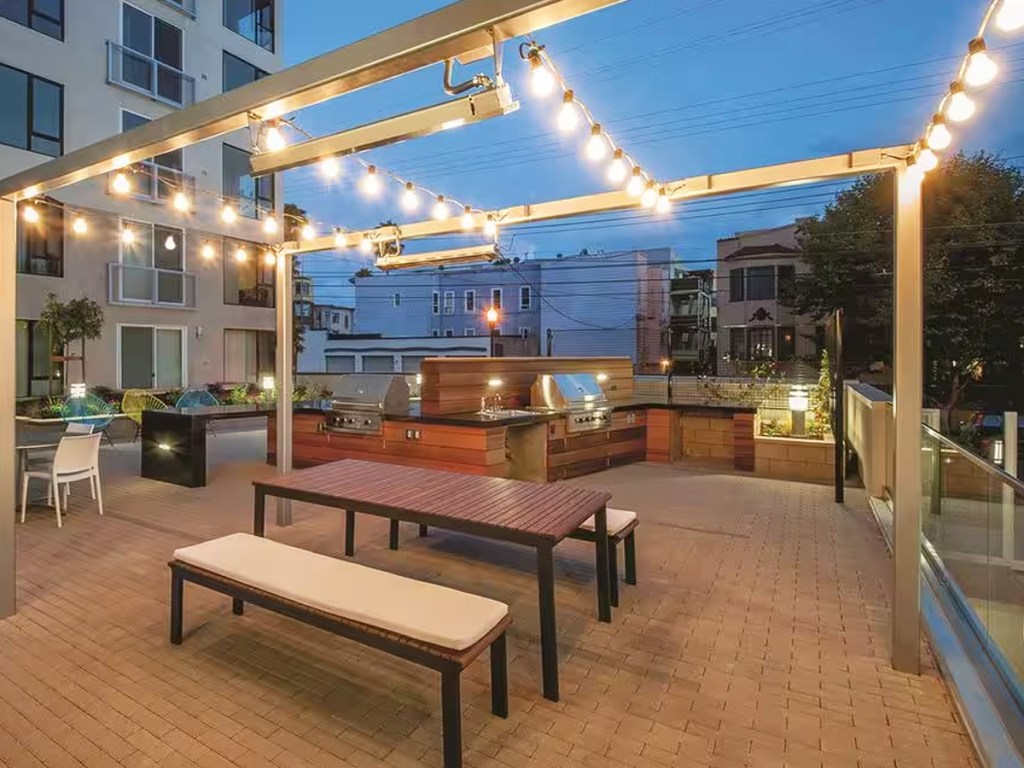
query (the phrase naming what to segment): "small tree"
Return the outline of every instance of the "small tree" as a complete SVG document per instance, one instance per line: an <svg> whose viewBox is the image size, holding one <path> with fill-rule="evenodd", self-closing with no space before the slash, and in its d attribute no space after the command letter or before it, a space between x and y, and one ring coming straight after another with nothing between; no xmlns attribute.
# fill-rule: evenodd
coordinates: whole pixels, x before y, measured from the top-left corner
<svg viewBox="0 0 1024 768"><path fill-rule="evenodd" d="M830 359L827 349L823 349L821 353L818 382L810 393L810 404L813 416L813 432L823 434L831 428L832 399L832 376Z"/></svg>
<svg viewBox="0 0 1024 768"><path fill-rule="evenodd" d="M104 321L104 314L100 304L85 297L64 301L51 291L48 295L46 305L40 315L39 322L47 333L53 350L59 351L66 356L66 347L75 341L81 341L81 353L82 379L86 379L85 341L101 337ZM67 381L66 368L63 381Z"/></svg>
<svg viewBox="0 0 1024 768"><path fill-rule="evenodd" d="M309 220L307 211L291 203L285 203L284 210L286 221L285 229L287 240L298 240L301 229ZM301 319L294 316L294 304L293 302L292 343L293 349L292 366L293 374L297 369L298 356L305 350L305 327L301 324ZM301 273L298 259L292 256L292 271L293 285L295 280Z"/></svg>

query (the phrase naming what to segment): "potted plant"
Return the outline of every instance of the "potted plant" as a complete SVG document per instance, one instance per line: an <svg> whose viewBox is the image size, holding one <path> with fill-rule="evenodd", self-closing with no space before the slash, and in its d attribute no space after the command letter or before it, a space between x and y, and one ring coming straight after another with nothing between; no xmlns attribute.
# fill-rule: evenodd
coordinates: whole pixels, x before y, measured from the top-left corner
<svg viewBox="0 0 1024 768"><path fill-rule="evenodd" d="M62 378L66 385L68 379L66 362L78 360L82 363L82 381L86 380L85 349L85 341L101 337L104 321L104 312L98 303L85 297L64 301L51 291L48 295L46 304L40 315L39 321L49 337L51 349L54 353L52 361L62 363L64 369ZM81 342L81 351L79 355L68 354L67 347L75 341ZM52 393L52 375L49 388Z"/></svg>

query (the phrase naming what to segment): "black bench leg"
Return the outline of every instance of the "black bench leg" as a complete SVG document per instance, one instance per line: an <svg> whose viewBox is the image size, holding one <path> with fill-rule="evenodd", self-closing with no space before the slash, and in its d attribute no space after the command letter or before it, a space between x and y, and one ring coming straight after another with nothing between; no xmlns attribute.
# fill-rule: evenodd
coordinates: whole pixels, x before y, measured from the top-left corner
<svg viewBox="0 0 1024 768"><path fill-rule="evenodd" d="M392 550L398 550L399 546L399 520L391 520L389 528L389 548Z"/></svg>
<svg viewBox="0 0 1024 768"><path fill-rule="evenodd" d="M350 557L354 556L355 519L355 512L346 509L345 514L345 540L344 547L346 556Z"/></svg>
<svg viewBox="0 0 1024 768"><path fill-rule="evenodd" d="M635 530L629 533L625 539L624 545L625 565L625 576L624 581L628 584L633 585L637 585L636 564L635 537Z"/></svg>
<svg viewBox="0 0 1024 768"><path fill-rule="evenodd" d="M461 712L460 679L460 668L453 667L442 670L442 698L443 764L444 768L462 768Z"/></svg>
<svg viewBox="0 0 1024 768"><path fill-rule="evenodd" d="M183 580L180 574L172 570L171 577L171 596L170 619L170 642L175 645L180 645L182 641L183 599Z"/></svg>
<svg viewBox="0 0 1024 768"><path fill-rule="evenodd" d="M491 681L492 703L492 713L503 718L507 718L509 709L508 702L507 648L506 635L504 632L492 642L490 649Z"/></svg>
<svg viewBox="0 0 1024 768"><path fill-rule="evenodd" d="M240 616L244 614L244 601L240 598L232 598L232 611L234 615Z"/></svg>
<svg viewBox="0 0 1024 768"><path fill-rule="evenodd" d="M619 577L617 555L617 542L609 539L609 565L610 587L610 602L613 607L619 607Z"/></svg>
<svg viewBox="0 0 1024 768"><path fill-rule="evenodd" d="M427 537L428 533L428 525L419 525L419 537Z"/></svg>

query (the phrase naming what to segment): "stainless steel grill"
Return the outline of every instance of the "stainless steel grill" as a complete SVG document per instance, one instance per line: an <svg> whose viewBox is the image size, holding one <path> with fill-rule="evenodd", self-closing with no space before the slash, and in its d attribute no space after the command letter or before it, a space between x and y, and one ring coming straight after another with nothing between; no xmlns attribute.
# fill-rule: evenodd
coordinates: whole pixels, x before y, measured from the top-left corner
<svg viewBox="0 0 1024 768"><path fill-rule="evenodd" d="M573 433L607 429L611 423L612 410L595 374L583 373L542 374L535 381L531 390L531 404L566 413L566 430Z"/></svg>
<svg viewBox="0 0 1024 768"><path fill-rule="evenodd" d="M328 431L345 433L374 435L382 433L384 417L388 415L400 415L408 412L410 399L408 384L404 376L389 374L348 374L336 385L325 427Z"/></svg>

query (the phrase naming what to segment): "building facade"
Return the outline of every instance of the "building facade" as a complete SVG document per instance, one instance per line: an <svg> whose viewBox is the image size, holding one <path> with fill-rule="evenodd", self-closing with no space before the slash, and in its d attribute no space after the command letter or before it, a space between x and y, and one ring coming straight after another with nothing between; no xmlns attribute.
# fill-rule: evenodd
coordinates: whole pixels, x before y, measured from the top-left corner
<svg viewBox="0 0 1024 768"><path fill-rule="evenodd" d="M715 359L715 340L717 328L717 312L714 287L715 273L713 269L693 270L677 269L670 282L671 324L672 341L671 352L674 373L697 375L713 372Z"/></svg>
<svg viewBox="0 0 1024 768"><path fill-rule="evenodd" d="M86 297L101 304L105 319L102 336L85 344L87 384L119 388L173 388L217 382L257 381L261 372L274 370L274 270L259 219L281 211L279 180L249 178L250 132L242 131L124 168L123 175L80 183L19 206L17 311L18 319L17 391L20 396L46 393L51 378L82 381L79 363L52 364L48 338L37 322L50 294L64 300ZM42 3L37 0L9 0L0 5L0 93L7 113L0 120L0 176L5 176L137 126L280 69L281 0L100 0ZM225 204L237 213L232 224L221 219ZM178 193L185 195L187 211L171 205Z"/></svg>
<svg viewBox="0 0 1024 768"><path fill-rule="evenodd" d="M308 330L321 330L334 334L352 334L354 327L354 308L341 305L316 303L315 286L312 278L305 275L299 275L294 278L293 291L294 313L295 323Z"/></svg>
<svg viewBox="0 0 1024 768"><path fill-rule="evenodd" d="M730 238L720 239L717 244L718 324L718 374L744 373L752 362L777 361L794 370L817 356L817 329L813 318L794 314L788 303L794 289L796 277L808 269L796 245L799 222L781 227L741 232Z"/></svg>

